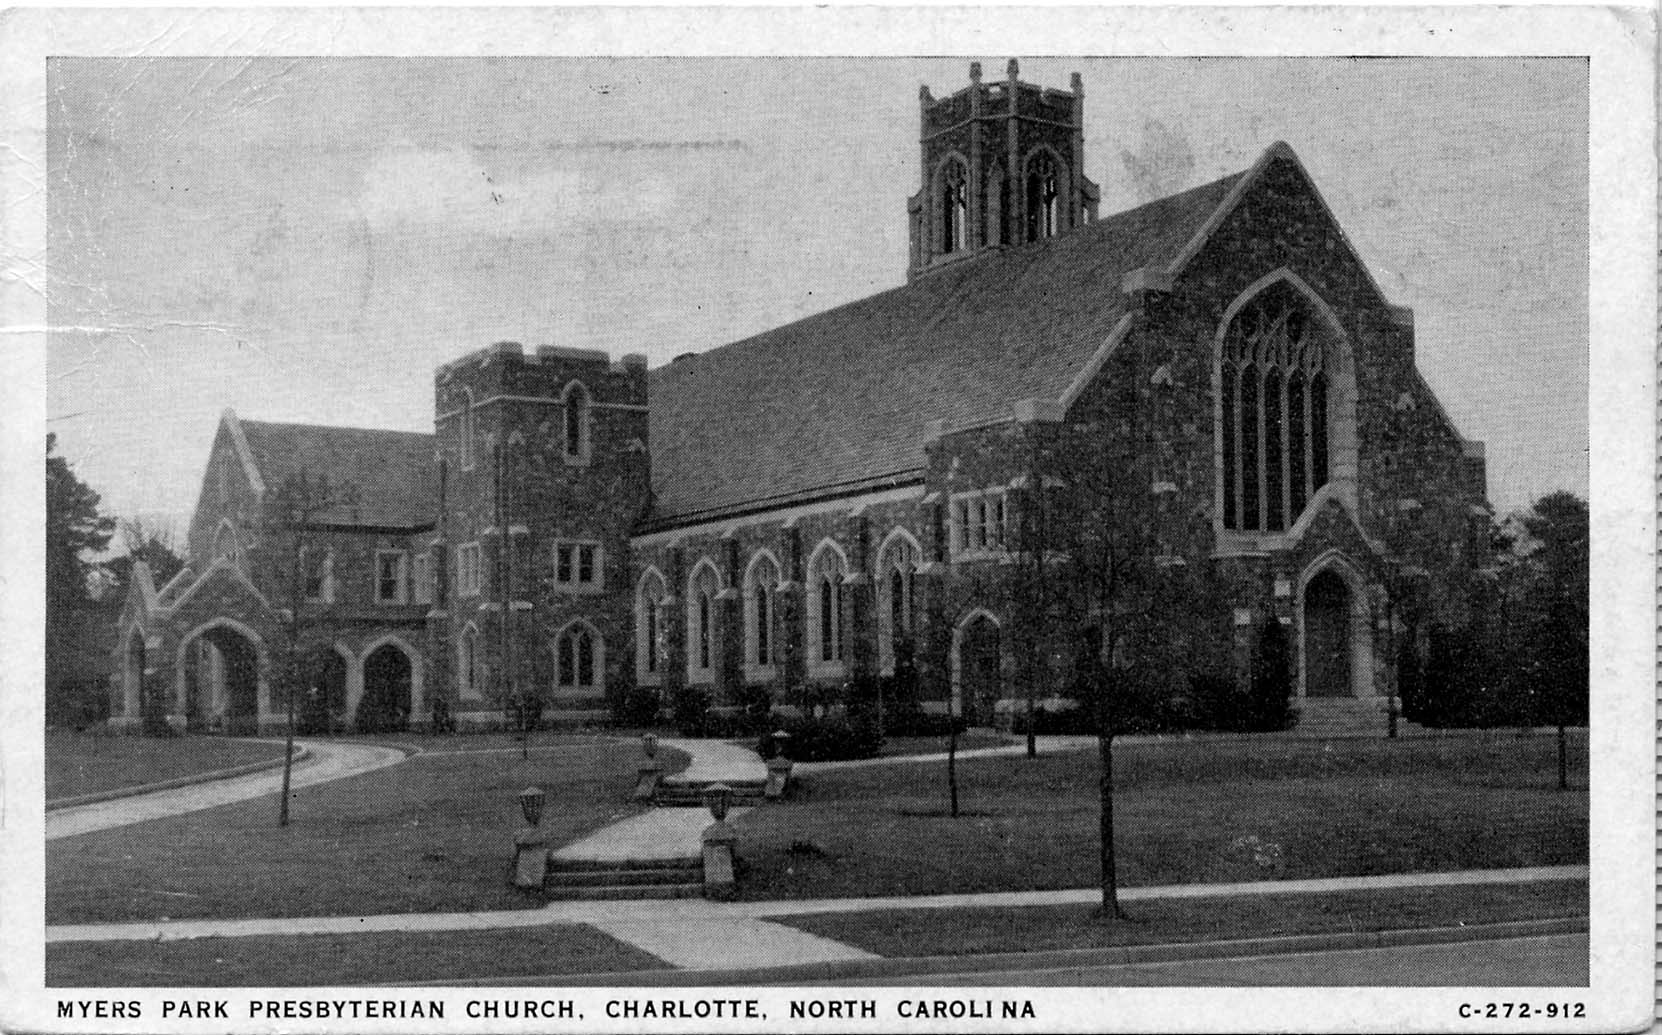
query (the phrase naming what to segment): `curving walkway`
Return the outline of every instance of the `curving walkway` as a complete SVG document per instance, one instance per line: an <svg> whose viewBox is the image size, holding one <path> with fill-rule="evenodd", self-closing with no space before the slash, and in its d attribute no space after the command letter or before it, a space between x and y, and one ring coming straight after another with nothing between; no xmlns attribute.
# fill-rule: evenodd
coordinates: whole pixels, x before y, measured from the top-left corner
<svg viewBox="0 0 1662 1035"><path fill-rule="evenodd" d="M282 771L281 766L246 775L199 783L57 810L46 814L46 840L51 840L210 808L281 792ZM310 786L384 768L408 757L406 752L392 747L309 740L295 742L309 751L309 757L297 763L291 771L291 789Z"/></svg>
<svg viewBox="0 0 1662 1035"><path fill-rule="evenodd" d="M663 807L650 810L609 825L551 853L555 861L611 861L683 859L699 858L702 853L701 835L711 821L709 813L700 807ZM687 753L690 764L681 772L664 778L664 784L761 782L768 778L765 763L750 749L721 740L687 739L664 739L659 744ZM728 813L733 820L750 810L737 806Z"/></svg>

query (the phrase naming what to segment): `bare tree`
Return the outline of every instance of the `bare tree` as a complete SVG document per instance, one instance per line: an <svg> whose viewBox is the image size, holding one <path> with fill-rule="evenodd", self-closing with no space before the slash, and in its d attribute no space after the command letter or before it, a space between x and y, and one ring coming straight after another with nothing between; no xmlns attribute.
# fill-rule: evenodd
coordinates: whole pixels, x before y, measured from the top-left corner
<svg viewBox="0 0 1662 1035"><path fill-rule="evenodd" d="M285 698L286 720L286 742L278 826L288 826L290 815L289 800L296 719L296 695L302 676L299 646L316 610L328 607L326 591L316 604L307 598L307 547L322 541L323 518L331 511L356 505L359 491L352 484L332 485L326 474L313 477L303 468L286 476L263 500L262 519L283 606L279 613L286 636L280 678Z"/></svg>
<svg viewBox="0 0 1662 1035"><path fill-rule="evenodd" d="M1021 573L1016 594L1031 620L1021 623L1035 681L1050 669L1039 638L1049 629L1076 629L1080 640L1075 678L1097 736L1099 763L1101 917L1121 920L1115 850L1113 740L1124 724L1115 703L1126 699L1138 672L1163 671L1173 663L1176 631L1208 620L1179 549L1197 516L1185 513L1158 445L1137 434L1137 420L1110 427L1086 422L1034 431L1051 438L1033 444L1027 488L1019 500L1017 547Z"/></svg>

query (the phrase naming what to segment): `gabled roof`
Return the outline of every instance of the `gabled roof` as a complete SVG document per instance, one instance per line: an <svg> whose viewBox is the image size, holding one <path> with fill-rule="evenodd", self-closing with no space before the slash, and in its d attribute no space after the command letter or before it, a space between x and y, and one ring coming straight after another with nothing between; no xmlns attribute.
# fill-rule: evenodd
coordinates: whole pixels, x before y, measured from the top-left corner
<svg viewBox="0 0 1662 1035"><path fill-rule="evenodd" d="M274 423L239 420L228 410L225 419L231 426L239 451L246 445L245 463L251 465L267 489L275 489L289 474L303 470L311 477L326 475L333 486L350 485L356 488L359 502L355 508L327 513L319 519L326 523L401 528L429 527L436 518L438 503L434 436L430 434L315 425Z"/></svg>
<svg viewBox="0 0 1662 1035"><path fill-rule="evenodd" d="M981 253L890 290L655 370L650 381L650 426L657 521L686 520L768 500L876 483L922 469L925 426L940 419L950 428L1009 416L1014 403L1027 398L1061 399L1128 309L1120 284L1134 269L1175 267L1209 227L1236 187L1270 157L1273 147L1250 173L1241 173L1105 218L1041 243Z"/></svg>

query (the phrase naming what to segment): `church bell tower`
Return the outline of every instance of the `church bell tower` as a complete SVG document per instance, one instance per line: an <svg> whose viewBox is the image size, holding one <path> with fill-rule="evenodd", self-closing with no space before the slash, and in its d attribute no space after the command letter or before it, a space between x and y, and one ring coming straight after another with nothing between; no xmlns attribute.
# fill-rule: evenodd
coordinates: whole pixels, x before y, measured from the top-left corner
<svg viewBox="0 0 1662 1035"><path fill-rule="evenodd" d="M1076 72L1068 92L1020 82L1018 61L1010 59L1005 80L983 83L980 63L970 64L970 86L937 101L926 86L920 89L922 189L908 201L911 248L909 279L988 249L1039 242L1096 219L1099 189L1083 175L1083 84Z"/></svg>

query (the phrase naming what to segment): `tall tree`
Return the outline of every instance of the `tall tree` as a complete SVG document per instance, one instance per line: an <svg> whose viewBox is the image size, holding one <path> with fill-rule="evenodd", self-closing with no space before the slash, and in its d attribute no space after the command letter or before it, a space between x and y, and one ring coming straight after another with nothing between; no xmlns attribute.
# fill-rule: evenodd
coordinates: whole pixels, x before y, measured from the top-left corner
<svg viewBox="0 0 1662 1035"><path fill-rule="evenodd" d="M107 548L116 523L99 513L100 495L81 481L64 458L54 454L56 435L47 434L45 454L46 501L45 554L46 606L45 610L46 688L49 702L65 703L60 698L99 691L94 681L76 676L86 667L87 654L100 649L86 634L96 623L90 620L89 580L99 567L92 557Z"/></svg>
<svg viewBox="0 0 1662 1035"><path fill-rule="evenodd" d="M1568 789L1567 745L1566 726L1586 724L1588 718L1590 665L1589 646L1589 514L1586 502L1563 490L1539 498L1521 521L1529 540L1523 566L1525 623L1528 630L1526 684L1536 721L1557 727L1559 788Z"/></svg>
<svg viewBox="0 0 1662 1035"><path fill-rule="evenodd" d="M1100 425L1051 426L1040 433L1055 436L1051 445L1035 451L1027 488L1017 505L1029 514L1016 520L1025 540L1018 543L1024 606L1042 608L1039 621L1019 623L1031 638L1057 628L1077 630L1080 642L1075 683L1084 697L1097 736L1099 761L1099 853L1101 896L1098 914L1111 920L1125 917L1119 903L1114 822L1114 738L1124 727L1123 705L1133 694L1135 680L1172 665L1172 630L1192 625L1193 614L1178 614L1191 599L1186 566L1173 551L1187 531L1182 509L1175 505L1176 486L1164 479L1158 450L1135 433L1136 421L1116 434ZM1023 646L1035 665L1047 666L1041 644Z"/></svg>
<svg viewBox="0 0 1662 1035"><path fill-rule="evenodd" d="M290 815L289 800L296 719L296 700L303 678L300 645L309 626L321 609L331 606L326 591L316 603L309 599L306 567L309 554L316 563L325 530L321 521L330 511L355 505L359 499L355 485L333 485L326 475L312 476L303 468L289 474L265 497L261 516L278 598L283 604L280 614L285 634L280 679L286 709L286 743L278 826L288 826Z"/></svg>
<svg viewBox="0 0 1662 1035"><path fill-rule="evenodd" d="M62 456L53 456L56 436L50 432L46 439L46 587L49 618L54 607L73 608L88 600L88 580L97 565L87 558L107 548L115 528L115 519L99 514L100 496L76 476L68 462Z"/></svg>

